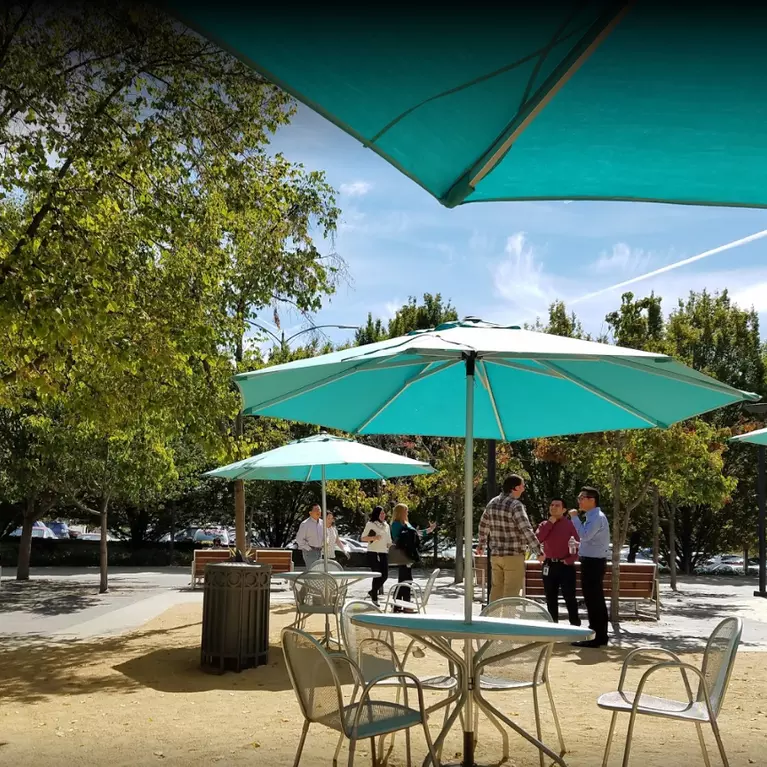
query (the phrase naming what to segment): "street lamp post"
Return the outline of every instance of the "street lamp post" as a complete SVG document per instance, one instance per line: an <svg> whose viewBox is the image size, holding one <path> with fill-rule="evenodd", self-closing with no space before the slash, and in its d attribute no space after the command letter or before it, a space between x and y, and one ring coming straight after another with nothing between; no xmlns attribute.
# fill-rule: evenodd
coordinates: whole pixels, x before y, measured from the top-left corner
<svg viewBox="0 0 767 767"><path fill-rule="evenodd" d="M245 508L245 492L243 480L236 480L234 484L236 545L241 551L250 546L250 530L246 531ZM282 350L287 348L292 340L305 333L312 332L326 328L349 329L358 330L358 326L335 324L326 324L307 327L286 338L284 332L279 336L261 323L256 321L248 320L248 323L269 334L279 344Z"/></svg>
<svg viewBox="0 0 767 767"><path fill-rule="evenodd" d="M759 562L759 588L753 595L767 599L767 469L767 448L763 445L758 445L758 469L757 484L758 518ZM757 403L743 406L750 413L756 415L767 415L767 403Z"/></svg>

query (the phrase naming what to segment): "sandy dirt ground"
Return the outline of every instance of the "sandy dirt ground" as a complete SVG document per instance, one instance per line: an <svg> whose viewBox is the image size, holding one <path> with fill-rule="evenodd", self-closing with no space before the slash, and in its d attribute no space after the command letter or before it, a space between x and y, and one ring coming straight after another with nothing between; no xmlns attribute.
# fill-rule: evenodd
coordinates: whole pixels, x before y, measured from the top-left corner
<svg viewBox="0 0 767 767"><path fill-rule="evenodd" d="M155 765L292 765L302 721L279 646L280 629L292 620L292 610L286 605L272 609L270 631L272 646L269 665L237 674L211 675L199 669L200 605L178 605L132 634L111 638L66 643L34 642L0 651L0 765L111 767ZM551 678L569 752L566 760L574 767L600 766L610 716L596 707L597 696L616 687L624 650L596 651L559 647L551 663ZM767 765L767 666L764 653L740 652L720 722L731 766ZM637 725L631 764L645 767L703 764L694 727L641 717ZM301 765L330 765L337 738L333 731L312 726ZM531 693L494 693L495 704L532 731L534 724ZM501 756L501 738L487 721L481 720L477 761L482 764L497 764ZM510 766L539 767L537 752L512 733ZM429 652L410 669L421 675L441 667L439 656ZM457 727L447 740L442 759L450 762L460 749L461 735ZM426 753L423 735L413 730L413 762L419 765ZM620 720L611 764L620 764L626 717ZM681 694L679 680L660 677L655 691ZM399 738L389 764L404 765L404 738ZM553 724L544 703L544 739L555 744ZM368 742L358 748L356 765L372 762ZM714 765L720 764L709 729L706 733ZM437 733L442 718L432 720L432 732ZM699 656L685 655L683 659L699 664ZM346 765L346 746L340 760Z"/></svg>

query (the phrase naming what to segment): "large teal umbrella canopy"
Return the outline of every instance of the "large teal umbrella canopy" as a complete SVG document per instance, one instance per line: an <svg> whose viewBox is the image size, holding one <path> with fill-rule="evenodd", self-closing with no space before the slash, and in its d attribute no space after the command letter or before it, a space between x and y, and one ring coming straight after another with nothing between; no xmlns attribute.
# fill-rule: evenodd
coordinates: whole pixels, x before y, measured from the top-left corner
<svg viewBox="0 0 767 767"><path fill-rule="evenodd" d="M491 200L570 199L648 200L680 203L767 206L767 47L764 43L767 15L766 4L586 0L429 7L365 7L337 9L321 3L294 5L170 0L170 8L186 23L219 44L386 159L446 205Z"/></svg>
<svg viewBox="0 0 767 767"><path fill-rule="evenodd" d="M244 414L273 416L322 425L358 434L417 434L447 437L466 437L465 413L467 362L472 361L474 371L472 437L510 441L545 436L623 429L661 427L738 401L759 399L704 375L664 355L466 319L394 339L241 374L235 379L242 392Z"/></svg>

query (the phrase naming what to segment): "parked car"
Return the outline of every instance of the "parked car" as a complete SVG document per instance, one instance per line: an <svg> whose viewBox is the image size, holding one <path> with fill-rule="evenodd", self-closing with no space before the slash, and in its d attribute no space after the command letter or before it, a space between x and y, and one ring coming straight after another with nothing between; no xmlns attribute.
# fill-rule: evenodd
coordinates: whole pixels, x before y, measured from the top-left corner
<svg viewBox="0 0 767 767"><path fill-rule="evenodd" d="M48 527L58 539L69 539L71 536L69 527L67 523L62 521L55 521L46 523Z"/></svg>
<svg viewBox="0 0 767 767"><path fill-rule="evenodd" d="M343 536L339 538L346 546L350 553L363 553L367 552L367 545L356 539L347 536Z"/></svg>
<svg viewBox="0 0 767 767"><path fill-rule="evenodd" d="M44 523L40 521L36 521L33 525L32 530L32 538L56 539L57 537L51 529ZM21 537L23 528L19 527L9 534L12 537Z"/></svg>
<svg viewBox="0 0 767 767"><path fill-rule="evenodd" d="M218 527L202 527L195 530L193 538L194 542L212 543L218 540L222 546L230 546L230 538L229 533L226 528Z"/></svg>

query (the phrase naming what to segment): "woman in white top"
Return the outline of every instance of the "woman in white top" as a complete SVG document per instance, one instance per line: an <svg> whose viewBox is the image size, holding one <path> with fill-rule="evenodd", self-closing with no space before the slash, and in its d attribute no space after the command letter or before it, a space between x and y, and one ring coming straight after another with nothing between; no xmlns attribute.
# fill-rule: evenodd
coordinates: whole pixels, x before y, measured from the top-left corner
<svg viewBox="0 0 767 767"><path fill-rule="evenodd" d="M372 588L369 594L372 601L377 605L379 594L383 594L383 586L388 576L388 552L392 542L390 530L383 507L377 505L372 512L360 540L368 544L368 555L369 567L375 572L379 573L378 577L374 578Z"/></svg>
<svg viewBox="0 0 767 767"><path fill-rule="evenodd" d="M336 549L340 549L348 558L348 551L345 544L340 539L338 530L335 524L336 513L332 511L326 511L326 527L327 545L328 559L335 559L335 555Z"/></svg>

